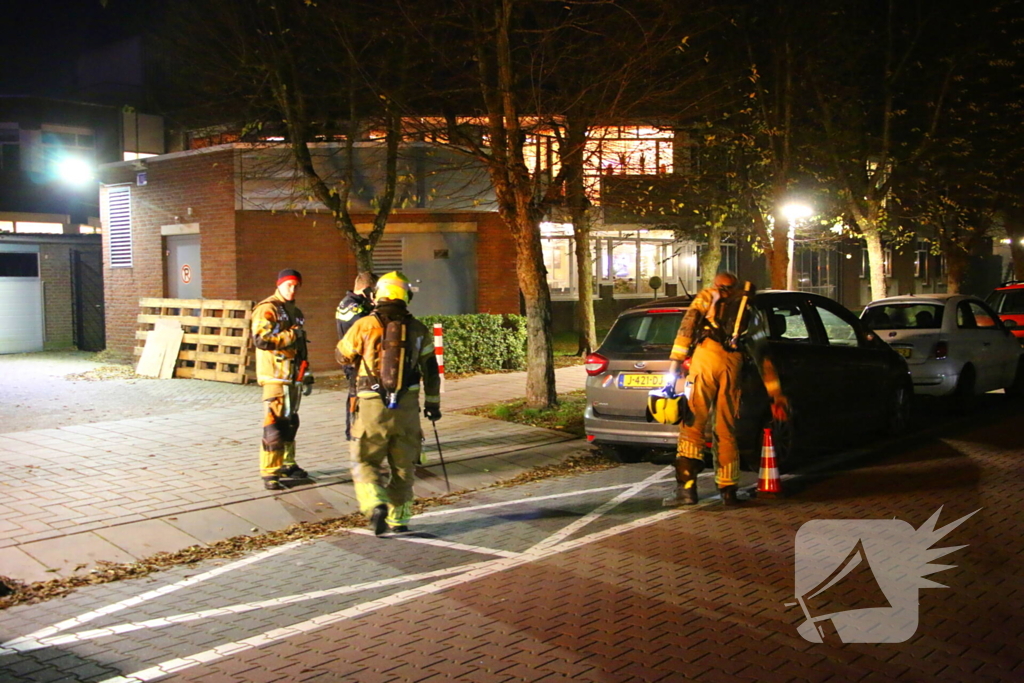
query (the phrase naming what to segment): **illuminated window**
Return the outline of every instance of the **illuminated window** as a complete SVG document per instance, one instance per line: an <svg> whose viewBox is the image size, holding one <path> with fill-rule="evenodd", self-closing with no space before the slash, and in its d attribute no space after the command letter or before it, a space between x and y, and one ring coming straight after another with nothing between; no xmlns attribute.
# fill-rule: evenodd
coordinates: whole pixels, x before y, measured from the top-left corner
<svg viewBox="0 0 1024 683"><path fill-rule="evenodd" d="M930 247L927 240L917 239L915 251L915 278L921 279L927 281L929 278L929 265Z"/></svg>
<svg viewBox="0 0 1024 683"><path fill-rule="evenodd" d="M594 238L595 253L600 262L599 270L603 283L612 285L615 297L652 296L653 291L649 284L651 278L658 275L665 284L675 282L677 248L672 231L651 230L634 232L598 232Z"/></svg>
<svg viewBox="0 0 1024 683"><path fill-rule="evenodd" d="M123 152L123 161L129 161L147 158L157 156L157 155L152 153L134 152Z"/></svg>
<svg viewBox="0 0 1024 683"><path fill-rule="evenodd" d="M15 222L15 233L22 233L51 234L63 234L64 230L63 224L57 223L27 222L20 221Z"/></svg>
<svg viewBox="0 0 1024 683"><path fill-rule="evenodd" d="M0 221L0 233L4 232L9 233L14 233L14 223L11 221Z"/></svg>

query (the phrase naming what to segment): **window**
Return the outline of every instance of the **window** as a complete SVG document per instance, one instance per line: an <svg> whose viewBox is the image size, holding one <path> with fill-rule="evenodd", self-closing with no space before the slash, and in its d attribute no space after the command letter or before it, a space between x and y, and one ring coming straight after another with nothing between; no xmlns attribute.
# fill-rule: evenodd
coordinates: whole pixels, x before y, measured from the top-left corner
<svg viewBox="0 0 1024 683"><path fill-rule="evenodd" d="M20 130L16 127L5 127L0 129L0 170L7 171L15 171L19 170L21 165Z"/></svg>
<svg viewBox="0 0 1024 683"><path fill-rule="evenodd" d="M49 223L33 222L17 221L15 224L15 232L21 234L27 233L46 234L63 234L64 230L63 224L59 223Z"/></svg>
<svg viewBox="0 0 1024 683"><path fill-rule="evenodd" d="M133 267L131 186L113 186L107 188L102 197L102 208L105 215L103 222L105 229L109 235L109 259L110 267Z"/></svg>
<svg viewBox="0 0 1024 683"><path fill-rule="evenodd" d="M820 242L815 240L801 240L796 242L794 249L793 268L794 288L801 291L817 294L831 298L837 298L839 276L838 253L831 245L824 245Z"/></svg>
<svg viewBox="0 0 1024 683"><path fill-rule="evenodd" d="M862 315L863 323L875 330L906 329L941 329L944 307L940 305L930 304L891 304L874 306L866 309Z"/></svg>
<svg viewBox="0 0 1024 683"><path fill-rule="evenodd" d="M796 304L782 304L778 305L768 305L768 318L769 338L774 340L807 343L811 341L805 317L800 307Z"/></svg>
<svg viewBox="0 0 1024 683"><path fill-rule="evenodd" d="M968 302L961 302L957 307L957 327L960 329L976 329L977 325L973 313L968 305Z"/></svg>
<svg viewBox="0 0 1024 683"><path fill-rule="evenodd" d="M883 273L885 277L892 277L892 267L893 253L891 247L883 247ZM862 254L860 278L866 279L870 279L870 261L867 246L862 246Z"/></svg>
<svg viewBox="0 0 1024 683"><path fill-rule="evenodd" d="M1012 289L1014 290L997 291L992 293L987 301L994 309L997 313L1004 314L1024 314L1024 289Z"/></svg>
<svg viewBox="0 0 1024 683"><path fill-rule="evenodd" d="M619 353L636 353L649 350L653 347L671 348L683 316L682 312L675 314L641 315L620 318L612 328L602 346L606 350Z"/></svg>
<svg viewBox="0 0 1024 683"><path fill-rule="evenodd" d="M830 310L817 306L816 309L818 313L825 331L828 344L834 346L857 346L859 341L855 327L849 322Z"/></svg>
<svg viewBox="0 0 1024 683"><path fill-rule="evenodd" d="M915 273L914 277L925 281L929 281L929 268L930 246L927 240L917 239L915 251Z"/></svg>
<svg viewBox="0 0 1024 683"><path fill-rule="evenodd" d="M39 273L38 266L38 255L34 253L6 252L0 252L0 277L38 277Z"/></svg>
<svg viewBox="0 0 1024 683"><path fill-rule="evenodd" d="M385 236L381 237L374 249L373 256L373 265L374 273L379 276L392 271L402 271L404 264L403 256L404 248L404 238L397 236Z"/></svg>
<svg viewBox="0 0 1024 683"><path fill-rule="evenodd" d="M1000 329L1000 325L997 321L997 316L992 314L977 302L967 302L975 322L976 327L980 329Z"/></svg>

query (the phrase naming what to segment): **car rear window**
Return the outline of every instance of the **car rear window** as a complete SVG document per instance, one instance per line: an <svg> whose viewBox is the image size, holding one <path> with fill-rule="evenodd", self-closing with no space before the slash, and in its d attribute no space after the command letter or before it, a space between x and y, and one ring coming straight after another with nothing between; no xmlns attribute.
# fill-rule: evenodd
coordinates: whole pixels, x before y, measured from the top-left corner
<svg viewBox="0 0 1024 683"><path fill-rule="evenodd" d="M671 347L683 316L681 312L672 314L637 315L620 318L610 331L602 347L609 352L630 353L642 352L657 347Z"/></svg>
<svg viewBox="0 0 1024 683"><path fill-rule="evenodd" d="M862 314L861 318L865 324L874 329L937 329L941 327L944 307L936 303L896 303L873 306L866 308Z"/></svg>
<svg viewBox="0 0 1024 683"><path fill-rule="evenodd" d="M998 314L1024 314L1024 289L1015 289L1017 290L999 291L993 292L988 299L989 304Z"/></svg>

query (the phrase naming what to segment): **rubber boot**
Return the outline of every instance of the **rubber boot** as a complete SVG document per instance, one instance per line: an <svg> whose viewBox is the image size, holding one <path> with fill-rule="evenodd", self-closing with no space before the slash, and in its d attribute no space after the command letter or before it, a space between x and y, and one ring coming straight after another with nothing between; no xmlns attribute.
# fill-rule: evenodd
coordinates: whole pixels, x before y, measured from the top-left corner
<svg viewBox="0 0 1024 683"><path fill-rule="evenodd" d="M721 498L724 505L729 506L734 506L743 504L745 501L737 497L737 486L735 485L720 487Z"/></svg>
<svg viewBox="0 0 1024 683"><path fill-rule="evenodd" d="M677 457L674 464L675 470L675 477L677 484L675 495L663 499L663 505L667 507L674 507L686 505L694 505L698 503L698 494L696 482L696 476L699 471L698 461L685 457Z"/></svg>

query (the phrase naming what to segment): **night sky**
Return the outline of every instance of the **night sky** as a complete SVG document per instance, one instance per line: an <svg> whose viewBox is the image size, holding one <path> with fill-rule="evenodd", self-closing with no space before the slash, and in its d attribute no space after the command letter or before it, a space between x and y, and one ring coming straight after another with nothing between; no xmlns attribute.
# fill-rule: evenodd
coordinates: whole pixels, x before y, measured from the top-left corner
<svg viewBox="0 0 1024 683"><path fill-rule="evenodd" d="M0 67L0 95L32 94L58 97L73 96L75 88L75 67L78 56L85 50L130 37L144 28L144 21L153 3L149 0L107 0L106 6L99 0L16 0L5 4L4 20L5 28L3 61Z"/></svg>

